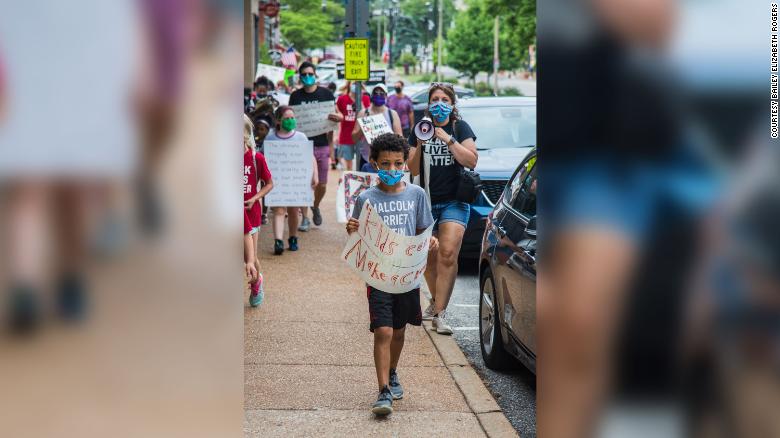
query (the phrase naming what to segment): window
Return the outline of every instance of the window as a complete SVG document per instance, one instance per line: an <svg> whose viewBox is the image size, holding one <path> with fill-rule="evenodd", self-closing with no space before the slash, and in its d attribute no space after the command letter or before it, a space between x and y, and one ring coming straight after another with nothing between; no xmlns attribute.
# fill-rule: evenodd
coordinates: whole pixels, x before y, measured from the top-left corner
<svg viewBox="0 0 780 438"><path fill-rule="evenodd" d="M535 162L535 158L531 158L523 171L519 173L519 177L512 181L511 186L511 197L510 205L512 209L526 217L532 217L536 215L536 198L537 182Z"/></svg>

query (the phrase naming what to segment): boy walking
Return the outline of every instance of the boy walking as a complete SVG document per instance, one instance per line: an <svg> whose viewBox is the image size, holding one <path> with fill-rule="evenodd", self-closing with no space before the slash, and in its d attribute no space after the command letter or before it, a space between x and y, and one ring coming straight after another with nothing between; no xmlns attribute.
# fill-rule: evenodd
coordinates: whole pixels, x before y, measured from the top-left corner
<svg viewBox="0 0 780 438"><path fill-rule="evenodd" d="M408 236L421 234L434 222L423 188L400 181L410 148L404 138L395 134L383 134L375 139L370 150L370 163L378 172L379 184L359 194L353 213L346 226L347 233L351 234L358 230L358 219L365 201L369 200L385 223L397 233ZM374 359L377 376L379 395L372 407L372 412L377 415L387 415L393 412L393 400L402 399L404 392L396 371L404 341L406 324L420 326L422 322L419 288L398 294L389 293L367 286L370 318L370 329L374 334ZM435 237L431 237L430 250L435 250L439 245Z"/></svg>

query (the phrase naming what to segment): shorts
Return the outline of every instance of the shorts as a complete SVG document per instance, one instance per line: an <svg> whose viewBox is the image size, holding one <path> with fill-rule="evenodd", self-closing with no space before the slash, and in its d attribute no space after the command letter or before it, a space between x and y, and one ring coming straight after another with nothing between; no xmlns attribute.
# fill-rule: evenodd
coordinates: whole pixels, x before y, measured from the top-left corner
<svg viewBox="0 0 780 438"><path fill-rule="evenodd" d="M253 235L259 232L260 230L260 226L255 226L257 227L253 227L251 231L248 233L251 235Z"/></svg>
<svg viewBox="0 0 780 438"><path fill-rule="evenodd" d="M372 333L376 327L391 327L395 329L402 329L408 324L419 326L422 324L422 316L420 304L420 289L417 288L405 293L397 294L393 294L381 291L367 285L367 296L369 305L370 325L369 329Z"/></svg>
<svg viewBox="0 0 780 438"><path fill-rule="evenodd" d="M468 203L453 201L448 202L433 204L431 208L432 215L435 223L434 227L434 231L438 230L438 226L443 223L454 222L466 227L468 223L470 215L470 207Z"/></svg>
<svg viewBox="0 0 780 438"><path fill-rule="evenodd" d="M330 149L327 145L325 146L314 146L314 156L316 160L318 168L318 178L320 184L327 184L328 178L328 174L330 162Z"/></svg>
<svg viewBox="0 0 780 438"><path fill-rule="evenodd" d="M356 152L354 143L353 145L342 144L337 147L337 158L341 159L350 160L354 160Z"/></svg>

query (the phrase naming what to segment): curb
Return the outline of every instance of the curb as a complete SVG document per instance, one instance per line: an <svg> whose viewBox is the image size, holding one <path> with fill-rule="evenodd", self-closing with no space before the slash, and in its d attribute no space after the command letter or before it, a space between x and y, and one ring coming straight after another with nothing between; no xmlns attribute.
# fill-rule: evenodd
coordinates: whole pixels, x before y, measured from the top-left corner
<svg viewBox="0 0 780 438"><path fill-rule="evenodd" d="M469 407L476 416L483 430L487 436L492 438L505 437L518 437L517 433L505 416L502 411L482 380L470 364L452 336L440 335L432 331L430 321L423 321L423 327L434 345L446 367L463 395ZM426 296L430 293L426 289L421 296L421 304L423 308L427 306Z"/></svg>

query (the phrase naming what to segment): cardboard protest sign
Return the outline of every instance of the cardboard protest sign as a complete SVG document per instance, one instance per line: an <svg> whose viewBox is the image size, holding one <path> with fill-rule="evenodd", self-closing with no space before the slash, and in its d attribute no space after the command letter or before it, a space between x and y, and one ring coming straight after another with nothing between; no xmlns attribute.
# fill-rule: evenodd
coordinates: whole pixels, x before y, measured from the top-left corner
<svg viewBox="0 0 780 438"><path fill-rule="evenodd" d="M313 141L264 141L264 154L275 186L265 197L265 202L268 207L283 206L313 206L313 191L311 187L313 168Z"/></svg>
<svg viewBox="0 0 780 438"><path fill-rule="evenodd" d="M339 181L339 185L336 195L336 207L337 221L340 223L346 223L348 218L352 216L352 212L358 196L364 191L373 186L378 184L379 180L377 174L364 172L349 171L345 171ZM402 180L410 185L410 176L408 172L405 172Z"/></svg>
<svg viewBox="0 0 780 438"><path fill-rule="evenodd" d="M369 116L358 119L358 122L366 139L367 143L371 144L375 138L384 133L393 133L392 129L388 124L386 119L383 114L379 114L375 115Z"/></svg>
<svg viewBox="0 0 780 438"><path fill-rule="evenodd" d="M305 103L298 105L293 105L292 108L294 110L297 123L296 129L311 138L312 137L332 131L336 128L338 122L328 121L328 115L334 113L335 101L326 101L322 102Z"/></svg>
<svg viewBox="0 0 780 438"><path fill-rule="evenodd" d="M286 72L285 68L259 63L257 65L256 79L262 76L265 76L269 79L275 84L280 81L284 80Z"/></svg>
<svg viewBox="0 0 780 438"><path fill-rule="evenodd" d="M360 213L358 230L350 235L341 256L352 270L356 272L367 284L379 290L389 293L404 293L419 287L426 267L429 246L433 225L417 236L402 236L387 226L368 200Z"/></svg>

